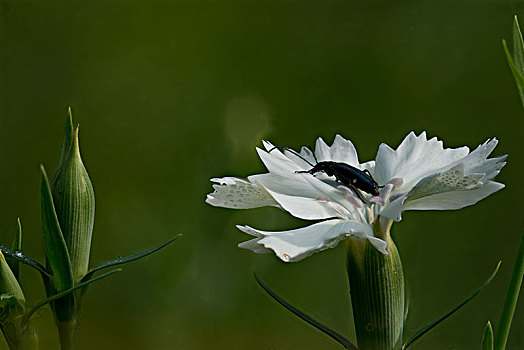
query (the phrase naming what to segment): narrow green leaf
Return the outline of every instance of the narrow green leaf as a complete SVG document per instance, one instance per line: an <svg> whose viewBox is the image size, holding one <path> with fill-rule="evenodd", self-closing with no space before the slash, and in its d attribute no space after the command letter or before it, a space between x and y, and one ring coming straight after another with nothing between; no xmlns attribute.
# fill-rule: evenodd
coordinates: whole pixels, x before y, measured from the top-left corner
<svg viewBox="0 0 524 350"><path fill-rule="evenodd" d="M516 66L521 74L524 74L524 44L522 34L519 25L518 20L516 15L514 16L513 31L513 43L514 55L513 55Z"/></svg>
<svg viewBox="0 0 524 350"><path fill-rule="evenodd" d="M515 80L523 106L524 108L524 78L523 73L520 72L513 59L507 47L505 40L503 40L503 45L508 63Z"/></svg>
<svg viewBox="0 0 524 350"><path fill-rule="evenodd" d="M17 251L15 252L10 250L10 249L0 246L0 250L5 256L23 263L30 266L34 268L40 272L44 275L51 277L52 276L52 272L42 265L35 260L32 259L24 255L21 251Z"/></svg>
<svg viewBox="0 0 524 350"><path fill-rule="evenodd" d="M77 290L84 288L88 285L92 283L102 279L114 273L121 271L121 269L115 269L100 275L85 282L79 284L69 289L63 291L41 301L37 303L30 308L25 316L25 321L27 324L31 317L38 309L47 304L63 297Z"/></svg>
<svg viewBox="0 0 524 350"><path fill-rule="evenodd" d="M498 272L501 262L499 262L493 272L487 280L472 294L457 305L440 317L431 322L422 328L418 331L406 342L402 348L404 350L408 350L413 344L416 341L435 327L452 315L470 301L476 296L491 282Z"/></svg>
<svg viewBox="0 0 524 350"><path fill-rule="evenodd" d="M520 291L524 276L524 231L523 233L520 244L511 279L502 313L501 320L495 340L495 350L503 350L505 349L511 326Z"/></svg>
<svg viewBox="0 0 524 350"><path fill-rule="evenodd" d="M43 234L47 260L54 276L54 286L58 292L64 291L73 287L73 276L71 268L71 264L69 254L60 227L56 214L54 206L51 192L47 175L43 166L41 166L41 217Z"/></svg>
<svg viewBox="0 0 524 350"><path fill-rule="evenodd" d="M482 350L493 350L493 332L492 327L490 321L488 321L486 325L483 337L482 346Z"/></svg>
<svg viewBox="0 0 524 350"><path fill-rule="evenodd" d="M168 245L181 236L180 234L167 241L155 247L145 251L132 255L125 257L121 257L111 260L103 262L99 264L90 270L84 277L81 281L84 282L90 280L93 274L98 271L106 268L123 264L137 260L147 256L159 250Z"/></svg>
<svg viewBox="0 0 524 350"><path fill-rule="evenodd" d="M346 348L344 349L358 350L357 347L348 340L343 336L335 331L315 320L306 314L287 302L281 298L261 281L254 272L254 276L257 282L270 296L287 309L297 316L333 339Z"/></svg>
<svg viewBox="0 0 524 350"><path fill-rule="evenodd" d="M17 228L11 249L12 251L16 252L20 252L22 249L22 231L20 219L18 217L17 224ZM19 280L19 260L15 259L8 255L6 258L7 262L13 273L16 279Z"/></svg>

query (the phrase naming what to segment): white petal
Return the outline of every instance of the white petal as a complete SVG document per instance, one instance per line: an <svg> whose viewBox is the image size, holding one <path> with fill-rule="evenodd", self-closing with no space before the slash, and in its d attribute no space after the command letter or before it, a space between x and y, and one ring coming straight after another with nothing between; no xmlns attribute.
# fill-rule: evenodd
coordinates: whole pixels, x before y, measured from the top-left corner
<svg viewBox="0 0 524 350"><path fill-rule="evenodd" d="M368 170L372 175L374 179L375 175L374 177L375 167L375 161L374 160L363 163L359 166L356 167L359 168L362 170Z"/></svg>
<svg viewBox="0 0 524 350"><path fill-rule="evenodd" d="M311 151L307 147L302 147L302 149L299 153L293 150L292 151L286 150L284 151L284 155L291 160L297 165L295 170L308 170L312 169L317 162L315 160Z"/></svg>
<svg viewBox="0 0 524 350"><path fill-rule="evenodd" d="M308 147L303 146L301 149L300 154L302 156L309 162L308 165L307 165L309 168L310 164L309 163L314 164L318 162L315 160L315 156L314 151L313 151Z"/></svg>
<svg viewBox="0 0 524 350"><path fill-rule="evenodd" d="M480 145L468 155L464 158L463 162L465 163L466 168L474 166L479 163L484 161L494 149L498 143L498 141L495 137L494 139L488 139L487 141Z"/></svg>
<svg viewBox="0 0 524 350"><path fill-rule="evenodd" d="M297 169L297 164L289 159L277 149L269 153L261 149L257 148L257 151L259 156L269 172L279 175L288 176L296 171L301 169Z"/></svg>
<svg viewBox="0 0 524 350"><path fill-rule="evenodd" d="M269 141L263 140L262 141L263 145L266 150L267 152L268 150L268 152L274 148L276 147L271 143Z"/></svg>
<svg viewBox="0 0 524 350"><path fill-rule="evenodd" d="M232 177L227 177L223 178L214 178L210 180L213 182L219 183L219 185L212 185L215 191L207 195L206 202L214 206L237 209L246 209L267 206L278 206L278 204L268 192L263 187L244 180Z"/></svg>
<svg viewBox="0 0 524 350"><path fill-rule="evenodd" d="M271 191L266 189L273 198L288 212L295 217L307 220L314 220L325 219L334 217L338 217L341 215L334 208L327 205L325 201L320 201L315 199L304 197L294 196L290 196Z"/></svg>
<svg viewBox="0 0 524 350"><path fill-rule="evenodd" d="M489 181L485 186L470 190L455 191L440 193L420 198L412 201L406 200L403 210L450 210L459 209L476 203L482 199L503 188L505 185L497 182Z"/></svg>
<svg viewBox="0 0 524 350"><path fill-rule="evenodd" d="M476 203L482 199L503 188L503 184L496 182L489 181L486 185L481 186L474 189L453 191L434 194L419 198L411 201L409 197L403 196L388 204L378 213L382 216L398 221L402 220L401 213L405 210L453 210L462 208Z"/></svg>
<svg viewBox="0 0 524 350"><path fill-rule="evenodd" d="M402 219L401 215L403 208L403 204L406 198L407 197L403 196L401 197L396 199L392 202L388 203L379 213L379 215L383 216L396 221L398 222Z"/></svg>
<svg viewBox="0 0 524 350"><path fill-rule="evenodd" d="M401 217L401 211L411 209L427 210L432 209L456 209L473 204L504 186L488 181L495 176L505 164L505 156L490 159L486 159L496 146L498 141L494 139L485 142L468 155L439 169L435 169L434 173L419 180L408 192L406 198L395 201L382 210L380 214L398 221ZM396 193L408 190L405 186ZM489 184L485 189L481 188Z"/></svg>
<svg viewBox="0 0 524 350"><path fill-rule="evenodd" d="M448 170L431 175L419 181L410 191L407 196L409 201L415 200L424 197L435 194L453 191L459 191L468 190L479 187L483 185L481 181L485 176L487 174L475 174L465 175L465 168L462 162Z"/></svg>
<svg viewBox="0 0 524 350"><path fill-rule="evenodd" d="M372 228L367 224L352 221L334 220L329 220L301 228L287 231L277 232L270 232L257 230L247 226L236 226L241 230L249 234L261 237L258 242L258 244L274 251L279 258L286 262L292 262L301 260L314 253L337 245L339 241L353 235L360 237L367 237L372 236ZM243 243L238 247L249 247Z"/></svg>
<svg viewBox="0 0 524 350"><path fill-rule="evenodd" d="M469 149L465 147L454 149L444 149L442 141L438 141L435 137L427 141L425 131L418 136L411 132L405 138L395 151L386 144L381 144L377 153L376 164L374 172L374 178L380 184L384 184L393 178L402 178L404 183L403 188L409 188L423 178L434 173L447 165L452 166L453 163L463 158L469 153Z"/></svg>
<svg viewBox="0 0 524 350"><path fill-rule="evenodd" d="M238 247L241 248L250 250L258 254L265 254L270 253L273 251L270 249L266 248L258 243L260 239L259 238L255 238L238 244Z"/></svg>
<svg viewBox="0 0 524 350"><path fill-rule="evenodd" d="M377 154L375 167L373 176L375 180L380 184L384 184L393 178L398 166L398 161L396 153L388 144L382 143L379 147Z"/></svg>
<svg viewBox="0 0 524 350"><path fill-rule="evenodd" d="M486 174L483 180L485 182L494 178L507 163L503 161L508 157L505 155L500 157L488 159L467 170L468 172L475 173L482 173Z"/></svg>
<svg viewBox="0 0 524 350"><path fill-rule="evenodd" d="M326 195L314 187L306 180L304 175L292 173L287 176L277 175L273 173L269 173L263 174L252 175L247 178L253 183L258 183L267 189L274 192L291 196L307 197L315 199L320 196Z"/></svg>
<svg viewBox="0 0 524 350"><path fill-rule="evenodd" d="M388 255L388 253L386 249L387 247L387 243L381 239L371 236L367 237L367 238L372 245L380 252L385 255Z"/></svg>
<svg viewBox="0 0 524 350"><path fill-rule="evenodd" d="M498 143L498 141L495 137L494 139L488 140L486 142L479 146L462 160L460 162L464 164L466 174L479 173L485 174L484 182L493 179L500 171L505 164L504 160L506 159L507 155L496 158L486 159L494 149Z"/></svg>
<svg viewBox="0 0 524 350"><path fill-rule="evenodd" d="M315 153L317 158L319 162L326 161L330 161L331 153L330 148L325 142L323 139L319 137L316 142Z"/></svg>
<svg viewBox="0 0 524 350"><path fill-rule="evenodd" d="M341 162L355 166L359 166L359 163L356 150L352 142L343 138L343 137L337 134L333 143L330 149L331 157L330 155L330 160L336 162Z"/></svg>
<svg viewBox="0 0 524 350"><path fill-rule="evenodd" d="M287 207L294 216L305 218L302 213L298 216L299 213L291 210L293 210L286 202L286 198L277 196L280 194L295 197L303 198L304 201L317 202L315 205L320 205L324 208L330 208L322 211L323 215L331 215L323 218L332 217L333 209L339 214L335 215L341 218L357 219L355 215L350 215L350 213L356 214L354 205L345 197L344 193L335 187L340 184L336 183L332 186L321 180L309 174L297 174L293 173L286 176L271 174L265 174L253 175L249 177L250 181L261 185L267 189L271 194L275 193L274 198L283 204L285 208ZM322 202L318 201L326 197L329 203ZM302 205L298 201L297 206Z"/></svg>
<svg viewBox="0 0 524 350"><path fill-rule="evenodd" d="M264 148L269 152L274 153L276 157L285 161L284 156L296 164L298 166L294 166L295 170L308 170L312 168L316 162L311 151L305 147L302 148L301 152L296 152L302 157L300 157L292 151L284 150L283 155L281 149L282 148L277 148L268 141L263 141Z"/></svg>

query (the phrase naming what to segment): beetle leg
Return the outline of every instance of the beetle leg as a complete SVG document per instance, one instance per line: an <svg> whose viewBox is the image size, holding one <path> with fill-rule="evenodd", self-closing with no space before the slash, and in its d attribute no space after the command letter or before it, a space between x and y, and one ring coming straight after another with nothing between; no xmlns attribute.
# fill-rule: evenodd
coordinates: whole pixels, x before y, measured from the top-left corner
<svg viewBox="0 0 524 350"><path fill-rule="evenodd" d="M359 189L354 186L350 184L348 187L349 188L350 188L355 195L364 203L367 203Z"/></svg>
<svg viewBox="0 0 524 350"><path fill-rule="evenodd" d="M362 208L363 204L363 203L359 198L354 195L354 190L349 188L349 187L342 185L338 186L337 185L337 189L341 190L346 192L345 196L354 206L358 208Z"/></svg>

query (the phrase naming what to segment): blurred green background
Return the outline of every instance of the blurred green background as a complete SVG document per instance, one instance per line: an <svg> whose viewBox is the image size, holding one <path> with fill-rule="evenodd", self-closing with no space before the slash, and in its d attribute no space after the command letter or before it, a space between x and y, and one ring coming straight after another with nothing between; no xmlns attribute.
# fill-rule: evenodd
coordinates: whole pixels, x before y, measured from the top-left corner
<svg viewBox="0 0 524 350"><path fill-rule="evenodd" d="M321 136L331 142L337 132L354 141L362 161L374 158L381 141L395 147L408 132L425 130L451 147L466 145L473 148L494 135L501 141L493 156L509 153L508 163L498 178L507 187L471 208L447 212L407 212L392 230L402 256L409 293L409 313L405 333L409 335L469 294L486 279L499 260L504 260L499 276L478 298L419 342L417 349L478 349L487 319L497 326L523 224L523 110L502 49L501 38L511 39L512 15L524 13L524 1L332 0L314 1L0 1L0 158L4 167L0 175L0 243L11 242L19 215L23 223L25 253L43 262L44 258L39 215L39 163L43 163L53 174L58 160L67 108L71 105L75 122L79 122L83 158L95 188L97 211L92 251L92 264L149 248L180 232L184 236L161 252L124 267L124 271L89 288L77 336L77 349L300 349L340 349L339 345L281 308L258 287L252 275L253 270L279 294L354 341L345 269L344 245L312 256L299 263L285 264L272 255L258 255L235 246L249 237L235 228L236 223L271 230L306 225L275 208L238 211L214 208L204 203L211 177L234 175L242 177L265 170L254 149L264 137L276 144L298 148ZM58 339L49 309L42 310L32 324L39 330L42 349L57 349ZM31 304L45 295L37 272L23 267L21 283ZM524 304L521 298L507 349L524 349Z"/></svg>

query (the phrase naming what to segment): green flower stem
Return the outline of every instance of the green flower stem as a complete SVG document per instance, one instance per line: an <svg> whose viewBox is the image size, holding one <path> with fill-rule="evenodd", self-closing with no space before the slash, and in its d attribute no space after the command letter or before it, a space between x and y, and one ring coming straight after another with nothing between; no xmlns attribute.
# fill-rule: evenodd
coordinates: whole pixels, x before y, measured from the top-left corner
<svg viewBox="0 0 524 350"><path fill-rule="evenodd" d="M355 239L349 239L347 249L347 270L349 281L354 320L359 350L396 350L401 348L404 316L404 279L402 265L398 251L389 233L391 222L382 230L378 219L373 226L375 235L388 243L388 255L382 254L367 241Z"/></svg>
<svg viewBox="0 0 524 350"><path fill-rule="evenodd" d="M57 323L58 331L60 339L61 350L69 350L73 349L74 345L74 334L78 325L76 318L70 321L62 322Z"/></svg>
<svg viewBox="0 0 524 350"><path fill-rule="evenodd" d="M36 350L39 348L38 343L38 338L35 331L29 329L25 329L20 331L16 339L16 343L12 341L9 337L6 337L7 342L10 350Z"/></svg>
<svg viewBox="0 0 524 350"><path fill-rule="evenodd" d="M503 310L499 327L495 337L495 350L503 350L505 349L511 326L520 291L524 276L524 233L521 239L520 246L514 268Z"/></svg>

